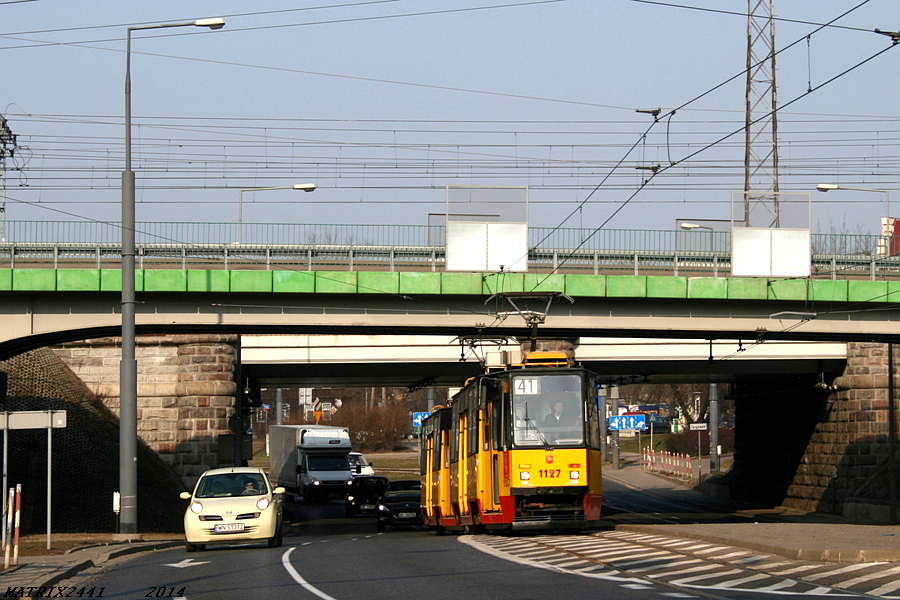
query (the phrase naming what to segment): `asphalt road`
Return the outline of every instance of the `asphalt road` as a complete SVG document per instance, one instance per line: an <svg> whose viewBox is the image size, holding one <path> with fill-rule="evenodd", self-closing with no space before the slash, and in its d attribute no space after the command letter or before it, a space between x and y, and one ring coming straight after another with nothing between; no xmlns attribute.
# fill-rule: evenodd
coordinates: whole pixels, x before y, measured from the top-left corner
<svg viewBox="0 0 900 600"><path fill-rule="evenodd" d="M806 598L865 597L841 582L853 582L870 571L831 566L829 572L797 561L693 541L609 530L584 535L438 536L424 528L390 530L378 534L373 517L345 518L342 503L315 506L291 505L300 522L281 548L268 548L263 544L248 546L211 546L205 551L188 554L181 548L146 553L117 561L73 584L101 590L103 598L181 597L194 599L251 598L362 600L366 599L417 600L470 600L707 598L725 600L783 598L793 596ZM719 510L716 502L696 501L696 496L659 497L610 482L605 491L612 517L639 514L657 520L686 519Z"/></svg>

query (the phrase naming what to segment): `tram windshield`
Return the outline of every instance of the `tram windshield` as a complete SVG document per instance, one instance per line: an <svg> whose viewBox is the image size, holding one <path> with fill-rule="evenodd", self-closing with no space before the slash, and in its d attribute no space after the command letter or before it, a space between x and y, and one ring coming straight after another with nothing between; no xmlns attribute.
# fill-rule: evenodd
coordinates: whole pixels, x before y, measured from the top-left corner
<svg viewBox="0 0 900 600"><path fill-rule="evenodd" d="M513 436L515 444L521 446L555 446L580 445L584 443L584 404L582 394L581 376L576 374L529 374L515 375L512 380L513 418Z"/></svg>

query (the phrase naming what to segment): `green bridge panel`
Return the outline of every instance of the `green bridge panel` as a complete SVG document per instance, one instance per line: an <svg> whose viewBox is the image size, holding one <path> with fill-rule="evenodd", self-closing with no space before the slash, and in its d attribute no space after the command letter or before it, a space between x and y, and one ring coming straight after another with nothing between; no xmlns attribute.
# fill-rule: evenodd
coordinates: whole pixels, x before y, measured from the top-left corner
<svg viewBox="0 0 900 600"><path fill-rule="evenodd" d="M686 299L688 283L687 277L679 276L647 276L647 297L658 298L671 298Z"/></svg>
<svg viewBox="0 0 900 600"><path fill-rule="evenodd" d="M647 276L626 276L612 275L607 277L607 297L647 297Z"/></svg>
<svg viewBox="0 0 900 600"><path fill-rule="evenodd" d="M100 269L58 269L57 274L56 291L91 291L95 292L100 291Z"/></svg>
<svg viewBox="0 0 900 600"><path fill-rule="evenodd" d="M483 286L482 293L485 295L492 295L498 293L512 293L525 291L525 273L491 273L483 275Z"/></svg>
<svg viewBox="0 0 900 600"><path fill-rule="evenodd" d="M420 295L441 294L442 274L437 272L401 272L399 275L399 293L404 294Z"/></svg>
<svg viewBox="0 0 900 600"><path fill-rule="evenodd" d="M481 273L457 273L442 273L441 286L441 293L449 295L481 295L484 293Z"/></svg>
<svg viewBox="0 0 900 600"><path fill-rule="evenodd" d="M273 291L276 293L315 293L316 280L314 272L310 271L273 271Z"/></svg>
<svg viewBox="0 0 900 600"><path fill-rule="evenodd" d="M728 279L721 278L699 277L688 278L688 298L693 299L716 300L725 300L728 296Z"/></svg>
<svg viewBox="0 0 900 600"><path fill-rule="evenodd" d="M57 269L15 269L13 273L12 284L13 291L56 291Z"/></svg>
<svg viewBox="0 0 900 600"><path fill-rule="evenodd" d="M144 274L144 285L143 290L146 292L166 292L170 291L183 292L187 291L187 271L179 270L147 270Z"/></svg>
<svg viewBox="0 0 900 600"><path fill-rule="evenodd" d="M358 272L343 271L339 272L329 271L316 271L315 288L315 293L358 293Z"/></svg>
<svg viewBox="0 0 900 600"><path fill-rule="evenodd" d="M789 279L785 280L769 280L767 298L774 300L782 300L804 301L809 297L809 284L808 280L802 279Z"/></svg>
<svg viewBox="0 0 900 600"><path fill-rule="evenodd" d="M226 292L230 291L230 276L229 271L221 270L193 270L187 272L187 291L192 292Z"/></svg>
<svg viewBox="0 0 900 600"><path fill-rule="evenodd" d="M365 294L373 293L378 294L382 293L389 294L399 294L400 284L400 280L399 273L393 272L363 271L358 273L358 293Z"/></svg>
<svg viewBox="0 0 900 600"><path fill-rule="evenodd" d="M846 302L848 299L849 282L846 280L812 280L811 300L819 302Z"/></svg>
<svg viewBox="0 0 900 600"><path fill-rule="evenodd" d="M565 292L572 297L605 297L607 280L605 275L570 274L572 275L566 275L565 283L566 281Z"/></svg>
<svg viewBox="0 0 900 600"><path fill-rule="evenodd" d="M254 292L271 293L273 290L273 283L272 271L263 271L230 271L231 283L230 291L237 292Z"/></svg>
<svg viewBox="0 0 900 600"><path fill-rule="evenodd" d="M135 274L136 291L164 293L177 292L223 292L444 295L489 295L502 292L562 292L572 297L653 298L659 299L848 302L900 302L900 281L786 279L611 275L515 273L338 271L249 270L137 270ZM121 271L117 269L49 269L13 268L0 270L0 291L32 291L73 292L86 291L121 292Z"/></svg>

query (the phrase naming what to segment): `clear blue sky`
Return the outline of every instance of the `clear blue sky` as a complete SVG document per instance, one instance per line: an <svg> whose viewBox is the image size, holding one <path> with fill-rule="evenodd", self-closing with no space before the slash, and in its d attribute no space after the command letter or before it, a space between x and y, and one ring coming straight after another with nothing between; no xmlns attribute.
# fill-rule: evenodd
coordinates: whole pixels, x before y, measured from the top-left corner
<svg viewBox="0 0 900 600"><path fill-rule="evenodd" d="M746 0L693 0L677 4L625 0L419 0L112 3L89 0L0 0L0 57L3 67L0 108L22 148L7 164L8 220L120 219L120 176L124 163L124 101L125 35L127 26L221 16L227 23L220 32L189 28L134 33L132 44L134 151L139 221L238 221L239 189L314 181L319 188L312 194L281 190L243 194L243 222L427 224L428 213L444 213L445 185L530 186L531 225L581 227L673 229L677 218L729 219L732 192L743 189L743 135L737 134L686 160L682 159L742 127L744 116L747 27ZM883 194L813 191L819 182L892 190L898 185L900 118L897 70L900 50L890 50L819 89L820 84L889 47L892 40L871 30L900 28L896 0L776 0L776 47L799 42L777 56L778 104L784 105L814 89L779 113L782 192L813 192L813 229L876 233L884 209ZM675 108L737 76L648 130L654 119L634 109ZM635 194L648 172L634 167L675 164ZM817 27L862 3L860 7L822 31Z"/></svg>

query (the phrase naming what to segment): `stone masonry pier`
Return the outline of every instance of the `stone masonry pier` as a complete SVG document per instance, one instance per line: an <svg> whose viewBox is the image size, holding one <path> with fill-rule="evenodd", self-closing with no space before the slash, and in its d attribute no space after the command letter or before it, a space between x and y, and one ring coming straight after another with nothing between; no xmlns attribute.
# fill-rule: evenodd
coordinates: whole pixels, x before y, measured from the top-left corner
<svg viewBox="0 0 900 600"><path fill-rule="evenodd" d="M148 335L137 337L136 355L138 360L138 436L170 465L187 486L191 486L203 472L218 465L218 435L230 433L227 419L233 414L235 398L234 365L236 335ZM115 414L119 415L119 365L121 357L121 338L100 338L54 347L53 351Z"/></svg>

